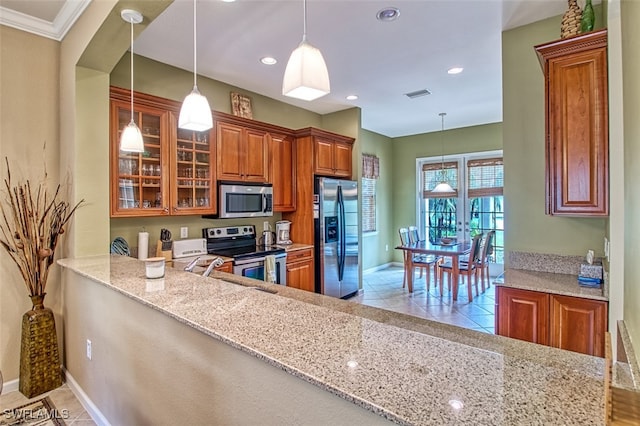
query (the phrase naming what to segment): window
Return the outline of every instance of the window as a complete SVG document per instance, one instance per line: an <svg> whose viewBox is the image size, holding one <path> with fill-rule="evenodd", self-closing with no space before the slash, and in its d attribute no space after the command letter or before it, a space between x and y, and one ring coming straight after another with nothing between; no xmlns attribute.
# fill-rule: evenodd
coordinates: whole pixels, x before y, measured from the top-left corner
<svg viewBox="0 0 640 426"><path fill-rule="evenodd" d="M379 176L379 159L376 155L362 154L362 179L361 188L362 210L362 232L373 232L377 230L376 225L376 181Z"/></svg>
<svg viewBox="0 0 640 426"><path fill-rule="evenodd" d="M376 179L362 178L362 232L372 232L376 231Z"/></svg>
<svg viewBox="0 0 640 426"><path fill-rule="evenodd" d="M502 151L447 156L445 159L431 158L419 160L417 168L419 187L418 223L425 238L434 243L445 237L461 240L468 240L475 235L492 230L496 231L490 262L504 264L504 225L503 192L504 180ZM451 193L432 193L432 189L442 181L448 182L455 191Z"/></svg>

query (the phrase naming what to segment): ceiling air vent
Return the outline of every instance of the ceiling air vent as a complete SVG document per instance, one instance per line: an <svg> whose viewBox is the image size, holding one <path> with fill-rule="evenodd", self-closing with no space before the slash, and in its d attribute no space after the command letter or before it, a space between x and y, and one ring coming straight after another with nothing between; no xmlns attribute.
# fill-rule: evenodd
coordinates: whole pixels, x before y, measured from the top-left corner
<svg viewBox="0 0 640 426"><path fill-rule="evenodd" d="M412 99L423 96L429 95L432 93L428 90L426 89L422 89L413 92L405 93L405 96L410 97L408 98Z"/></svg>

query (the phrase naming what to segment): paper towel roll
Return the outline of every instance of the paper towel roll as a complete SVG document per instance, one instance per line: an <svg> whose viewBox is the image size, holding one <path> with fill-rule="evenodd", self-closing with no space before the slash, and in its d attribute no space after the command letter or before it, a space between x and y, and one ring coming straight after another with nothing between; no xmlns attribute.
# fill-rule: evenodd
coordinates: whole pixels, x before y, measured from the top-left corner
<svg viewBox="0 0 640 426"><path fill-rule="evenodd" d="M138 235L138 259L142 260L147 259L148 255L149 241L149 233L147 232L139 232Z"/></svg>

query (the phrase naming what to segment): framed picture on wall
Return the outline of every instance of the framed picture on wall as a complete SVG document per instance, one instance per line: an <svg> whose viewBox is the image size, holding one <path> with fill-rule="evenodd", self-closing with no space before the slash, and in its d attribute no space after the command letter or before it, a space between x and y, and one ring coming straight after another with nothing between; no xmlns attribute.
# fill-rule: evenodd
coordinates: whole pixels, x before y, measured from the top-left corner
<svg viewBox="0 0 640 426"><path fill-rule="evenodd" d="M251 98L245 95L240 94L235 92L231 92L231 106L232 114L240 117L252 119L252 113Z"/></svg>

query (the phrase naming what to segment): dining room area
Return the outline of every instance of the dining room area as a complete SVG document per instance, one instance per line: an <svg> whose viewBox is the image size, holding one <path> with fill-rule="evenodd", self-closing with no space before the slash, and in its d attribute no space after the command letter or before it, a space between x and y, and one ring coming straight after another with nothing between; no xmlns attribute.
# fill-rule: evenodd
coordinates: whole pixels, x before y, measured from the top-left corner
<svg viewBox="0 0 640 426"><path fill-rule="evenodd" d="M395 249L403 253L403 265L391 267L364 275L362 292L349 300L362 304L487 333L495 334L495 286L491 285L492 278L489 274L488 261L491 257L495 231L478 233L468 241L459 241L445 238L434 241L421 240L415 226L399 228L399 244Z"/></svg>

